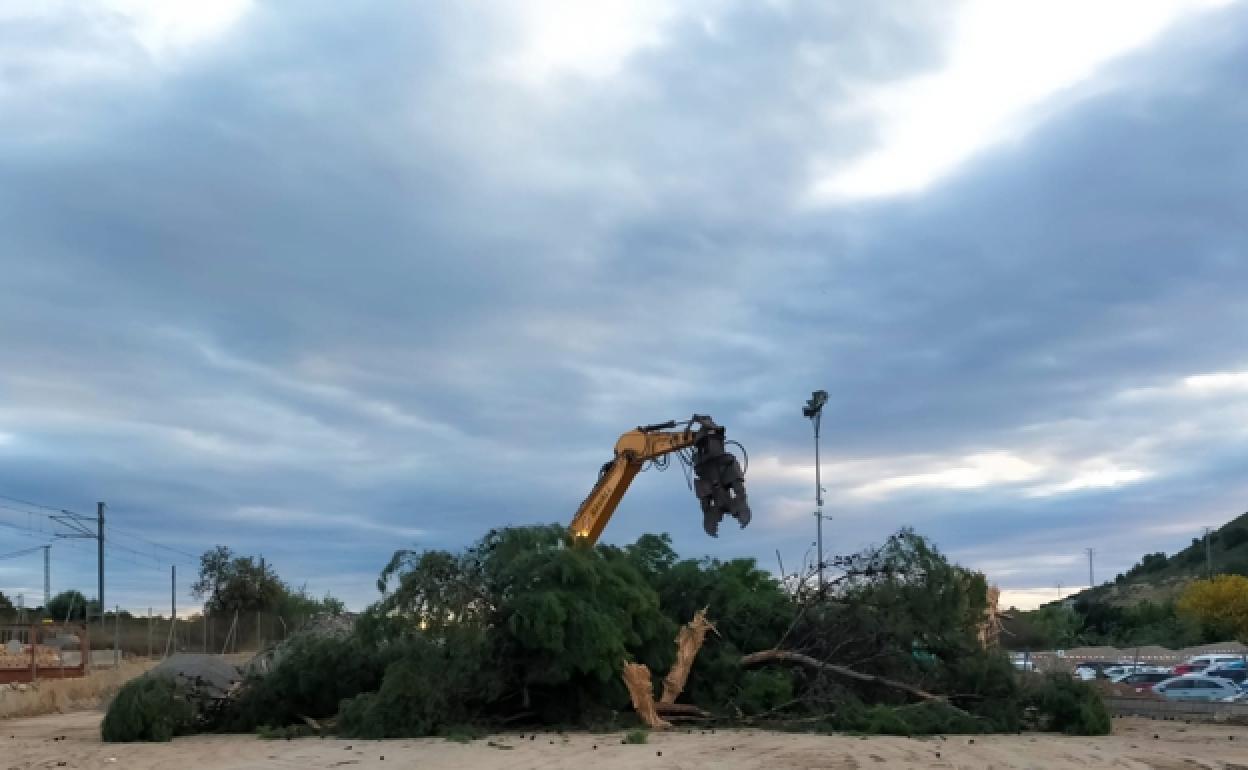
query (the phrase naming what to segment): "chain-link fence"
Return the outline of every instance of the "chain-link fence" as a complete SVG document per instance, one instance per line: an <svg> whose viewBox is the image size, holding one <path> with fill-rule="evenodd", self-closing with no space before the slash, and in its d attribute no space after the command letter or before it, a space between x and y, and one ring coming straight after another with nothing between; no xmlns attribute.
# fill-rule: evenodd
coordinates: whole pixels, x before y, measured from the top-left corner
<svg viewBox="0 0 1248 770"><path fill-rule="evenodd" d="M220 614L198 615L172 620L168 617L122 611L108 614L101 620L95 618L88 624L94 660L133 657L160 658L176 653L240 654L258 652L270 644L282 641L305 622L303 618L287 618L275 613L259 611L242 611Z"/></svg>
<svg viewBox="0 0 1248 770"><path fill-rule="evenodd" d="M108 611L103 618L94 617L84 624L80 619L72 621L76 627L85 627L90 649L91 665L108 665L130 658L160 659L174 653L253 654L285 639L308 621L307 617L285 615L269 611L244 611L192 615L175 619L146 610L119 610ZM64 624L64 619L54 620L30 610L24 612L0 611L0 625L9 624L24 627L47 623Z"/></svg>

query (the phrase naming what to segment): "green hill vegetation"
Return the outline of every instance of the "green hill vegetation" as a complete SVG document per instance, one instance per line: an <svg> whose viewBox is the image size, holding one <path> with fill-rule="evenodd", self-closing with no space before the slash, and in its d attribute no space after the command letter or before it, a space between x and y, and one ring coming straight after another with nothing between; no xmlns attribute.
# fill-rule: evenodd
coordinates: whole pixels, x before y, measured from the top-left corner
<svg viewBox="0 0 1248 770"><path fill-rule="evenodd" d="M1169 556L1163 552L1145 554L1135 565L1109 582L1088 589L1034 611L1017 613L1006 623L1005 644L1012 649L1043 649L1107 645L1111 646L1158 645L1175 649L1194 645L1226 641L1226 630L1176 612L1176 601L1185 588L1194 581L1222 574L1248 575L1248 513L1244 513L1209 534L1208 551L1204 538L1193 538L1190 544Z"/></svg>

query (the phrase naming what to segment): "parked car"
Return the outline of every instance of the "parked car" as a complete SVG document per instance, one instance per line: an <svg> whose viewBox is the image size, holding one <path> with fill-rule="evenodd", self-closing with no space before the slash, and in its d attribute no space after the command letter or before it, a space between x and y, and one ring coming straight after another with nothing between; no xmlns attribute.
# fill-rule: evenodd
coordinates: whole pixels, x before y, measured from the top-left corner
<svg viewBox="0 0 1248 770"><path fill-rule="evenodd" d="M1192 674L1197 674L1203 671L1209 665L1208 661L1188 661L1174 666L1171 671L1174 676L1180 676Z"/></svg>
<svg viewBox="0 0 1248 770"><path fill-rule="evenodd" d="M1169 700L1217 701L1238 695L1240 691L1236 684L1228 680L1200 675L1188 675L1168 679L1153 686L1153 691Z"/></svg>
<svg viewBox="0 0 1248 770"><path fill-rule="evenodd" d="M1117 681L1117 683L1131 687L1135 692L1140 693L1147 690L1151 690L1154 685L1172 678L1171 673L1162 671L1164 672L1139 672L1128 674Z"/></svg>
<svg viewBox="0 0 1248 770"><path fill-rule="evenodd" d="M1131 674L1140 673L1164 673L1168 676L1172 676L1170 668L1139 664L1113 666L1105 669L1105 675L1112 682L1118 682Z"/></svg>
<svg viewBox="0 0 1248 770"><path fill-rule="evenodd" d="M1126 666L1131 664L1118 661L1085 661L1076 665L1074 672L1076 678L1087 680L1102 678L1106 678L1105 669L1112 667Z"/></svg>
<svg viewBox="0 0 1248 770"><path fill-rule="evenodd" d="M1209 668L1202 672L1203 676L1225 679L1232 681L1237 685L1242 687L1248 677L1248 669L1241 667L1236 667L1223 666L1215 668Z"/></svg>
<svg viewBox="0 0 1248 770"><path fill-rule="evenodd" d="M1238 663L1243 664L1244 656L1221 654L1208 654L1193 657L1173 668L1173 673L1177 676L1192 673L1196 673L1210 667L1218 667Z"/></svg>

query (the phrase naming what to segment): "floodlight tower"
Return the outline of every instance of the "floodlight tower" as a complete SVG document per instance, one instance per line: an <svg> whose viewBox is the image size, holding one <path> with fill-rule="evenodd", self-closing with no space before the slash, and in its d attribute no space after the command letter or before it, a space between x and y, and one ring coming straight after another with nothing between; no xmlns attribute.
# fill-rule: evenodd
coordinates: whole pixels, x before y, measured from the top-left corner
<svg viewBox="0 0 1248 770"><path fill-rule="evenodd" d="M811 420L814 432L816 497L816 510L814 514L817 521L817 558L818 584L821 592L824 586L824 555L822 531L823 511L819 443L822 410L828 399L828 393L823 390L817 390L812 393L802 410L803 416Z"/></svg>

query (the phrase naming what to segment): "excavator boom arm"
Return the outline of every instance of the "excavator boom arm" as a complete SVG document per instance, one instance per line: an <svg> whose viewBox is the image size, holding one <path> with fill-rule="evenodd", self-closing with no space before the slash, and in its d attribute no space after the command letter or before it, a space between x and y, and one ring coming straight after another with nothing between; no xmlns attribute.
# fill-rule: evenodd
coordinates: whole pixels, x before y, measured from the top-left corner
<svg viewBox="0 0 1248 770"><path fill-rule="evenodd" d="M702 504L705 531L716 537L719 522L725 514L735 516L743 528L748 524L751 516L745 494L744 475L735 458L724 449L724 430L707 416L695 415L680 430L669 430L678 426L675 422L639 427L622 435L617 442L613 459L604 466L597 482L574 516L570 529L576 538L591 545L596 543L636 475L647 462L684 449L692 448L696 492Z"/></svg>

